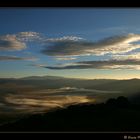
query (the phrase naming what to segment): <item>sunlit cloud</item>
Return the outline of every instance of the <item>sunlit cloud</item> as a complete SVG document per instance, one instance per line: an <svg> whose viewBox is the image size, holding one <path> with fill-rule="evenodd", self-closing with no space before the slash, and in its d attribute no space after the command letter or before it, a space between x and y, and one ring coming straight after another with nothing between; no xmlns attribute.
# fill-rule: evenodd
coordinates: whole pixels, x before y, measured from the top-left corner
<svg viewBox="0 0 140 140"><path fill-rule="evenodd" d="M40 34L35 32L20 32L16 34L9 34L1 36L0 37L0 51L11 51L16 50L14 51L26 49L27 47L27 46L26 42L29 41L35 41L39 39L40 39Z"/></svg>
<svg viewBox="0 0 140 140"><path fill-rule="evenodd" d="M105 66L101 69L115 69L119 70L123 69L134 70L140 70L140 65L113 65L111 66Z"/></svg>
<svg viewBox="0 0 140 140"><path fill-rule="evenodd" d="M111 91L91 89L82 88L63 86L65 87L62 87L54 89L46 89L30 90L26 90L26 93L23 89L20 93L22 94L14 94L16 93L6 94L3 98L4 108L5 107L7 107L5 105L10 105L11 108L16 111L20 111L23 113L30 113L43 111L47 111L54 108L63 108L68 106L69 105L83 103L88 103L92 102L96 103L101 100L98 99L100 98L104 98L108 93L108 96L114 96L114 94L118 95L123 93L120 91ZM3 108L3 103L2 105Z"/></svg>
<svg viewBox="0 0 140 140"><path fill-rule="evenodd" d="M35 96L37 95L35 94L32 95L32 96L25 94L24 97L21 95L12 95L12 94L5 97L5 101L8 105L9 103L13 109L17 111L22 111L22 113L30 113L44 111L42 112L47 111L54 108L62 108L68 106L66 105L81 103L85 103L91 101L85 96L66 96L51 96L53 97L46 95L41 95L43 96L39 98Z"/></svg>
<svg viewBox="0 0 140 140"><path fill-rule="evenodd" d="M140 48L140 46L138 43L134 43L140 41L140 35L138 34L131 34L115 36L109 37L102 40L96 41L89 41L80 37L72 36L66 36L58 38L47 38L46 36L42 36L40 33L34 32L20 32L16 34L3 35L5 36L0 36L0 50L22 50L28 47L26 43L29 41L33 41L37 42L44 48L41 52L49 56L55 56L59 57L68 56L74 56L91 55L95 55L114 54L124 54L133 50Z"/></svg>
<svg viewBox="0 0 140 140"><path fill-rule="evenodd" d="M133 33L126 35L114 36L103 39L95 42L86 40L75 40L75 41L68 39L55 40L49 47L48 44L44 45L44 50L43 48L42 53L47 55L54 56L66 56L91 55L102 55L111 53L112 54L123 54L129 52L138 48L140 48L140 45L135 43L135 42L140 41L140 35L138 34L131 34Z"/></svg>
<svg viewBox="0 0 140 140"><path fill-rule="evenodd" d="M16 36L17 35L7 35L3 36L0 36L0 51L7 51L18 50L22 50L26 48L26 44L25 43L18 40Z"/></svg>
<svg viewBox="0 0 140 140"><path fill-rule="evenodd" d="M74 60L78 58L74 57L55 57L56 60L63 60L61 61L66 60Z"/></svg>
<svg viewBox="0 0 140 140"><path fill-rule="evenodd" d="M112 59L119 60L126 60L128 59L131 60L129 59L134 60L140 60L140 52L133 52L135 53L122 55L120 54L116 55L112 55Z"/></svg>

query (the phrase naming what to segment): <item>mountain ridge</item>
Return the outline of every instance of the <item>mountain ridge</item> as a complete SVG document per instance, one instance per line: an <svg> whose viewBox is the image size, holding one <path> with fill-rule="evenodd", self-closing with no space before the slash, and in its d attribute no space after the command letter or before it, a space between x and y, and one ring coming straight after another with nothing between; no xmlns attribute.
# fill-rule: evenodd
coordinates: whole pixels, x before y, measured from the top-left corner
<svg viewBox="0 0 140 140"><path fill-rule="evenodd" d="M41 80L46 79L68 79L83 80L90 80L88 81L95 80L110 80L123 81L138 80L140 80L139 78L124 79L111 79L107 78L109 79L105 78L98 79L94 78L93 79L85 78L74 78L59 76L45 75L41 76L29 76L17 78L12 77L10 78L1 78L0 76L0 80L28 80L41 79L39 80L43 79Z"/></svg>

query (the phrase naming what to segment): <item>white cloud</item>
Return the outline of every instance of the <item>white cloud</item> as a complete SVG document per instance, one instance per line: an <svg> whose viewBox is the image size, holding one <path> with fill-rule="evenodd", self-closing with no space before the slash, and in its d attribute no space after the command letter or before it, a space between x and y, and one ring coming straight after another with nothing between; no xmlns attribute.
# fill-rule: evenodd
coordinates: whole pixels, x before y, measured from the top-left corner
<svg viewBox="0 0 140 140"><path fill-rule="evenodd" d="M65 37L55 38L49 38L45 40L48 42L57 42L70 41L76 41L83 40L83 38L74 36L63 36Z"/></svg>
<svg viewBox="0 0 140 140"><path fill-rule="evenodd" d="M41 36L40 33L34 32L30 32L32 31L28 32L20 32L17 34L16 35L17 39L21 41L36 41L41 40Z"/></svg>
<svg viewBox="0 0 140 140"><path fill-rule="evenodd" d="M78 58L74 57L55 57L56 60L63 60L61 61L66 60L74 60Z"/></svg>

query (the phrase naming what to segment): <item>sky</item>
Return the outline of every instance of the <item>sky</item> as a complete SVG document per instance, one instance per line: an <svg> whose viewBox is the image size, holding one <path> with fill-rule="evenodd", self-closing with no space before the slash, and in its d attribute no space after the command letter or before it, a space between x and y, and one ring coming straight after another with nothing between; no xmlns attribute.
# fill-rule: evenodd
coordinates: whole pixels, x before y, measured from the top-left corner
<svg viewBox="0 0 140 140"><path fill-rule="evenodd" d="M140 8L0 8L0 13L0 78L11 78L13 77L17 78L29 76L41 76L45 75L69 77L73 78L104 79L123 79L140 78Z"/></svg>

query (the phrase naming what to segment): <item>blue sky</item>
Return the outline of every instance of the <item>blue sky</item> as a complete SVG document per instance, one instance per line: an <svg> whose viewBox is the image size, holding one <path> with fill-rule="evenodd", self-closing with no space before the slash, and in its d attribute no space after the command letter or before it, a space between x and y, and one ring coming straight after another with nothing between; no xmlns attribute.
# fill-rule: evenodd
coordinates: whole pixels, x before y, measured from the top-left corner
<svg viewBox="0 0 140 140"><path fill-rule="evenodd" d="M36 75L49 75L69 77L88 78L108 78L115 79L140 78L139 64L140 56L140 48L139 44L140 38L140 9L126 8L61 8L0 8L0 15L1 18L0 27L0 77L22 77Z"/></svg>

